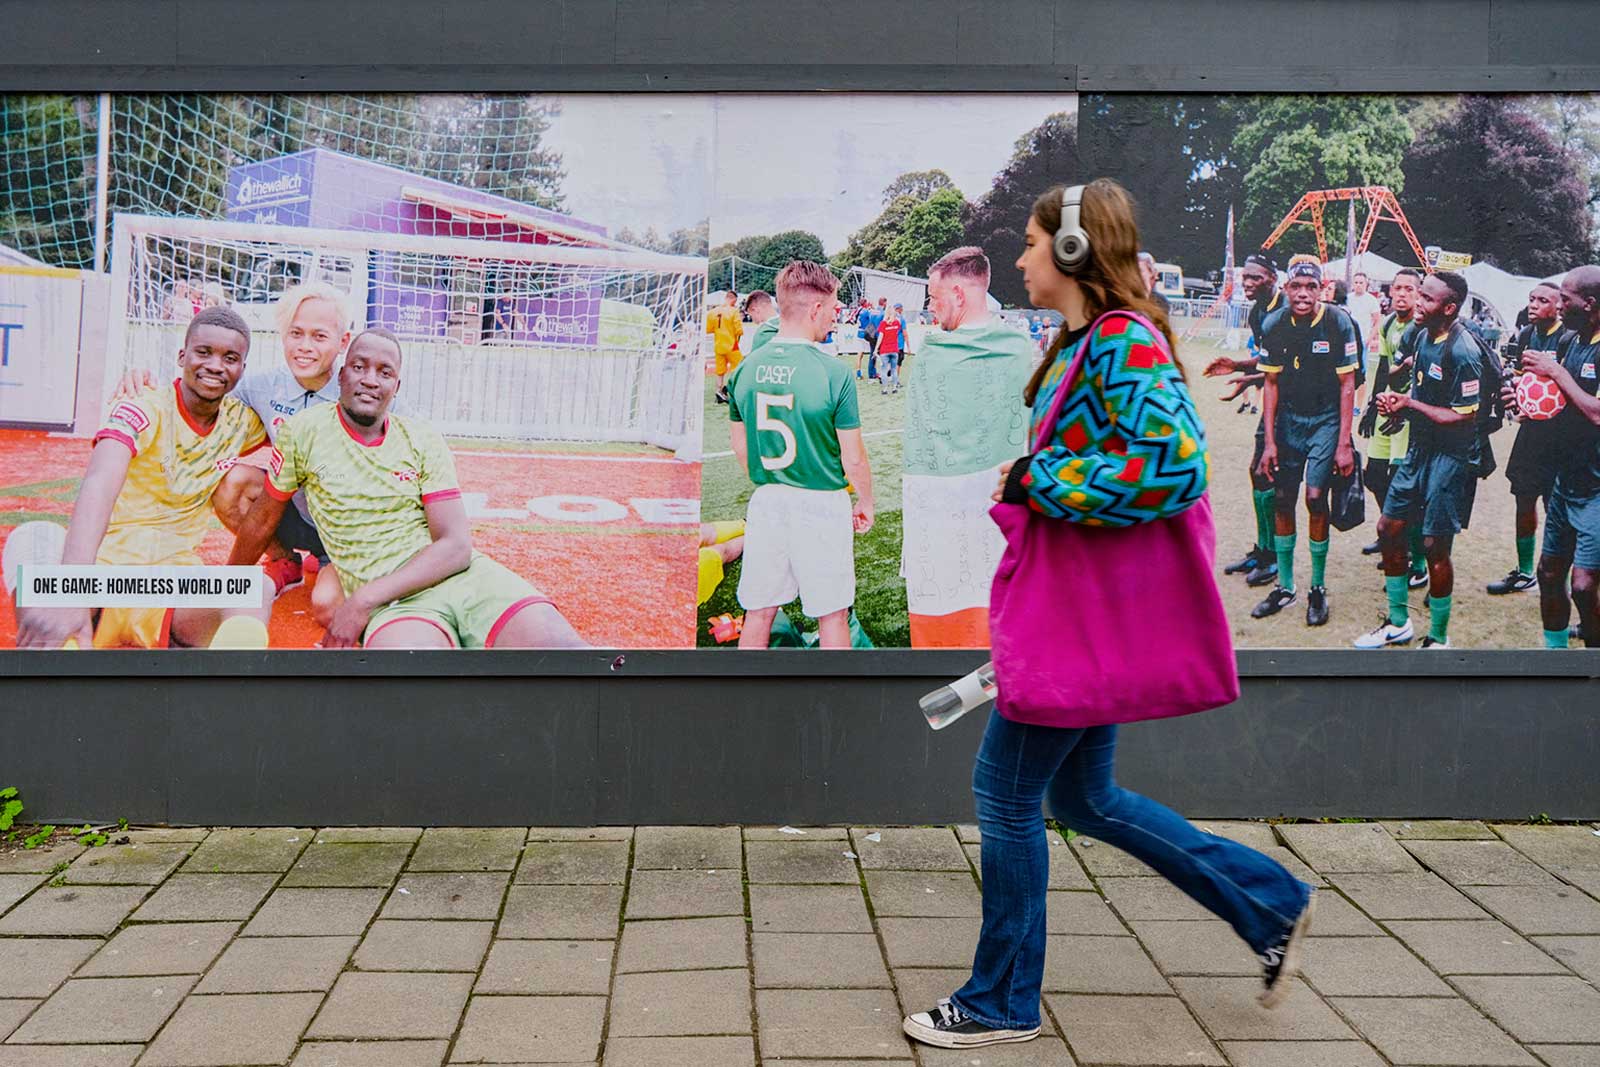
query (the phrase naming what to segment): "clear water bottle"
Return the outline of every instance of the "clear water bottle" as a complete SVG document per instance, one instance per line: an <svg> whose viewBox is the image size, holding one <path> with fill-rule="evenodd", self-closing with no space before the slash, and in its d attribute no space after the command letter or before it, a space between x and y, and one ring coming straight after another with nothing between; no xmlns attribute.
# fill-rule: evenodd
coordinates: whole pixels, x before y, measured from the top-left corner
<svg viewBox="0 0 1600 1067"><path fill-rule="evenodd" d="M922 697L919 704L931 728L937 730L944 728L965 714L994 700L998 691L994 665L990 661L967 675Z"/></svg>

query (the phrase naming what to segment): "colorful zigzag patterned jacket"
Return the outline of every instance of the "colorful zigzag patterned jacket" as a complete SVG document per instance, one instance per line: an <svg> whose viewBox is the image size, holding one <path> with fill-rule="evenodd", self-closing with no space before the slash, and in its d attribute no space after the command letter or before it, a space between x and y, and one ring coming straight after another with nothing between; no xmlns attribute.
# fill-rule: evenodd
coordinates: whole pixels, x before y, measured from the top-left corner
<svg viewBox="0 0 1600 1067"><path fill-rule="evenodd" d="M1118 315L1101 323L1091 338L1084 363L1044 448L1015 462L1003 493L1004 502L1026 504L1043 515L1096 526L1129 526L1179 514L1203 497L1209 481L1209 457L1203 428L1185 383L1165 344L1140 322ZM1036 441L1074 354L1070 344L1061 352L1046 375L1035 398L1030 440Z"/></svg>

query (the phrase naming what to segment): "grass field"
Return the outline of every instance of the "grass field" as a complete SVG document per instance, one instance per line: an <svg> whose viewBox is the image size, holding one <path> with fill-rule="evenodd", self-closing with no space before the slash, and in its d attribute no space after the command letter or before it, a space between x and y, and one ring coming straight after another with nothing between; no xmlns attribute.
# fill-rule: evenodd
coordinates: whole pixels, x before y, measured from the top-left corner
<svg viewBox="0 0 1600 1067"><path fill-rule="evenodd" d="M461 485L473 522L474 547L522 575L554 601L585 639L599 646L681 648L690 645L697 527L692 521L667 523L632 506L634 500L694 501L699 485L698 466L675 461L661 451L641 447L580 452L568 447L532 450L528 443L451 441ZM88 453L87 441L31 431L0 430L0 542L20 522L41 519L67 523ZM272 647L312 647L322 634L309 615L309 589L303 586L288 592L276 603L270 633ZM218 524L201 545L207 562L224 563L233 539ZM8 606L0 610L0 647L11 647L15 638L15 617Z"/></svg>
<svg viewBox="0 0 1600 1067"><path fill-rule="evenodd" d="M1247 588L1242 577L1221 575L1221 567L1241 555L1254 542L1255 526L1247 473L1258 415L1236 413L1237 402L1221 403L1224 381L1201 379L1200 372L1221 347L1220 330L1183 343L1180 354L1207 431L1212 457L1212 497L1218 532L1218 581L1239 648L1348 648L1353 638L1376 624L1387 609L1382 577L1360 547L1375 539L1376 506L1367 496L1368 524L1350 532L1333 531L1327 571L1332 616L1326 627L1308 628L1304 621L1304 599L1269 620L1251 620L1250 611L1267 590ZM1491 598L1484 585L1503 576L1515 562L1514 507L1503 472L1517 429L1510 425L1493 436L1500 471L1478 484L1471 528L1457 537L1453 553L1456 574L1450 635L1452 646L1464 648L1536 648L1542 644L1536 592ZM875 386L859 391L878 504L878 525L857 543L858 617L875 643L886 648L909 645L904 581L898 577L900 548L900 436L905 395L881 397ZM746 475L728 454L726 407L711 402L714 379L709 377L706 392L706 457L703 468L703 517L707 521L742 517L752 487ZM727 612L740 614L735 595L739 567L736 562L713 598L700 608L697 643L712 646L705 619ZM1304 587L1310 566L1303 505L1299 511L1296 577ZM1429 623L1421 589L1411 592L1411 608L1420 638ZM798 605L789 606L790 616L801 626Z"/></svg>

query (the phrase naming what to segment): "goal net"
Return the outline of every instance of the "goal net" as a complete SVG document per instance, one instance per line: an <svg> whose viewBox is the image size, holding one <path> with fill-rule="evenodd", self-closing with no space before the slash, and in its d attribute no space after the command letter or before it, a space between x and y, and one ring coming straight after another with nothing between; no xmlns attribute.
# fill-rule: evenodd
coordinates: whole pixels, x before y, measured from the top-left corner
<svg viewBox="0 0 1600 1067"><path fill-rule="evenodd" d="M284 358L272 308L283 291L295 283L326 282L345 294L354 329L383 326L400 337L404 356L399 404L450 437L518 441L635 442L695 454L700 442L706 260L635 250L118 214L113 225L111 310L103 395L131 369L168 373L189 319L205 304L227 304L242 314L253 330L251 364Z"/></svg>

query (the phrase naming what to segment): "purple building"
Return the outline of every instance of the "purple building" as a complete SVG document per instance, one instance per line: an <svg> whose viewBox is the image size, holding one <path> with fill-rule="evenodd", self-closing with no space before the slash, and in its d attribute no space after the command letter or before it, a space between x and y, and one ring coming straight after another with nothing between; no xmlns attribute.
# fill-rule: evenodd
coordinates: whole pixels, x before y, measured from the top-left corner
<svg viewBox="0 0 1600 1067"><path fill-rule="evenodd" d="M503 197L409 173L390 166L323 149L310 150L235 167L229 173L226 198L228 220L262 224L584 247L612 247L605 227ZM406 337L590 345L597 343L601 288L590 270L541 268L536 287L526 271L456 260L421 268L380 251L367 266L367 325L383 325ZM474 284L463 281L459 273L474 270L483 276Z"/></svg>

